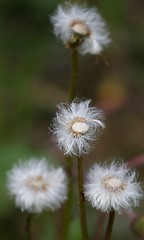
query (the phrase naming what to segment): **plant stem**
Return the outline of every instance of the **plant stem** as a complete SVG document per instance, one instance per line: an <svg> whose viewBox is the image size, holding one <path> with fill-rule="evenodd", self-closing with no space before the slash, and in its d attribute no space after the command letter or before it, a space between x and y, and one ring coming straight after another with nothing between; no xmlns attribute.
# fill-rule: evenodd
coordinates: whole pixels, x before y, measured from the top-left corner
<svg viewBox="0 0 144 240"><path fill-rule="evenodd" d="M85 206L85 202L83 190L83 176L82 163L82 159L83 161L82 157L78 157L77 159L78 171L78 186L79 196L79 200L80 216L81 229L82 235L82 240L88 240L88 235L87 226L86 219Z"/></svg>
<svg viewBox="0 0 144 240"><path fill-rule="evenodd" d="M64 212L64 216L63 221L61 238L62 240L66 240L68 239L68 235L70 223L71 214L72 204L73 189L72 188L72 157L70 156L68 156L65 158L66 162L66 171L70 180L69 182L68 199L65 205ZM74 99L75 95L75 86L77 77L78 69L78 59L77 50L72 50L71 55L71 74L69 86L68 101L70 102Z"/></svg>
<svg viewBox="0 0 144 240"><path fill-rule="evenodd" d="M111 236L113 226L115 214L115 211L113 210L112 209L109 213L109 217L108 224L106 229L105 240L109 240Z"/></svg>
<svg viewBox="0 0 144 240"><path fill-rule="evenodd" d="M31 229L32 215L29 213L27 213L26 220L25 230L26 238L24 239L28 240L31 240Z"/></svg>
<svg viewBox="0 0 144 240"><path fill-rule="evenodd" d="M71 156L67 156L65 159L66 163L66 171L68 176L70 180L69 183L68 194L68 198L65 204L64 209L64 215L62 225L62 229L61 240L65 240L69 239L68 235L69 231L70 221L71 217L72 201L73 194L72 183L72 160L73 160Z"/></svg>
<svg viewBox="0 0 144 240"><path fill-rule="evenodd" d="M78 73L78 56L77 51L75 48L73 51L72 49L71 58L71 75L69 88L69 92L68 101L70 101L70 102L74 99L75 95L75 91L76 81Z"/></svg>

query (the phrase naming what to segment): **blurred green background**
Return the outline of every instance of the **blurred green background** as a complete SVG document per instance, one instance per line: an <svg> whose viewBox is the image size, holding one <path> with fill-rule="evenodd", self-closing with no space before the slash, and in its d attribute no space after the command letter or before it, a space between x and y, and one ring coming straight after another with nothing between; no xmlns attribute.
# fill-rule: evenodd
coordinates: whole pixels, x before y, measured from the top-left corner
<svg viewBox="0 0 144 240"><path fill-rule="evenodd" d="M57 104L66 100L70 74L70 52L63 47L61 42L55 38L49 17L61 1L35 0L1 0L0 3L0 165L0 191L1 195L0 208L0 239L22 239L22 235L24 222L24 213L22 216L20 211L15 209L14 202L9 199L6 188L6 173L18 159L26 159L32 156L40 157L47 156L50 160L57 164L64 164L62 153L58 150L54 140L48 130L51 120L55 113ZM132 0L123 1L117 0L90 0L89 5L96 5L107 23L112 41L110 46L103 52L99 59L98 64L95 56L88 55L83 57L79 56L79 78L77 84L77 97L90 98L93 100L93 104L104 109L106 118L106 129L100 139L94 151L86 157L85 164L86 169L92 162L100 161L117 156L128 160L144 152L144 28L144 1L140 0L136 1ZM35 240L59 239L58 226L62 216L61 210L54 214L46 213L36 217L34 223L33 230ZM113 239L137 239L131 232L129 226L130 220L126 217L121 216L116 218L116 221L113 234ZM75 207L71 228L70 239L80 240L80 233L77 207ZM90 231L92 236L97 216L97 212L88 207L87 210L91 220L88 221ZM143 171L141 167L140 172L140 179L143 181ZM141 203L141 209L137 209L139 212L144 210ZM107 59L108 64L105 64L105 59ZM56 233L54 227L58 229Z"/></svg>

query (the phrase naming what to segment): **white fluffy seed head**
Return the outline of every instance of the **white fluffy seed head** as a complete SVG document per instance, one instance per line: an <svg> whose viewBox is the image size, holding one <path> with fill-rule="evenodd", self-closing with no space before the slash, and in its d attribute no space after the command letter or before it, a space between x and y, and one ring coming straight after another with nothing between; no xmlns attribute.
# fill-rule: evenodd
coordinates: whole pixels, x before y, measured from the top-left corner
<svg viewBox="0 0 144 240"><path fill-rule="evenodd" d="M109 166L105 165L95 164L88 172L86 180L84 186L84 193L85 197L92 205L94 207L104 212L107 212L111 210L114 210L120 213L125 209L128 209L139 205L139 202L143 195L142 189L136 178L136 172L128 168L126 164L114 161Z"/></svg>
<svg viewBox="0 0 144 240"><path fill-rule="evenodd" d="M64 150L64 153L70 155L74 154L75 155L80 156L80 155L88 153L90 151L92 142L97 138L99 134L98 133L104 128L104 124L102 120L103 116L102 111L99 110L95 107L91 107L91 102L90 100L84 101L79 102L81 101L74 100L71 104L62 104L58 106L59 110L57 113L55 119L54 117L53 131L56 137L59 147Z"/></svg>
<svg viewBox="0 0 144 240"><path fill-rule="evenodd" d="M78 48L79 52L82 54L88 54L86 53L94 54L98 54L102 51L104 47L110 43L109 34L107 30L106 29L106 25L104 21L98 12L96 8L88 8L81 5L75 4L66 3L63 5L59 5L55 13L51 18L54 27L54 31L55 35L59 37L66 46L72 48Z"/></svg>
<svg viewBox="0 0 144 240"><path fill-rule="evenodd" d="M66 200L67 196L67 178L65 173L62 168L55 168L49 165L45 159L39 160L33 158L22 163L21 161L10 170L7 174L7 185L9 192L10 196L15 199L15 203L17 207L21 208L22 211L25 211L39 213L46 209L55 210L60 208L61 204Z"/></svg>

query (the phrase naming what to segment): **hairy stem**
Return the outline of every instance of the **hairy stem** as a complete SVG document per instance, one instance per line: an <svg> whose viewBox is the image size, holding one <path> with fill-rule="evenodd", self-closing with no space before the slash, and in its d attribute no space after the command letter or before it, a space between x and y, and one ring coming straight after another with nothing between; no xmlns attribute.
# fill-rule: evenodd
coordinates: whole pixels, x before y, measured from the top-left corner
<svg viewBox="0 0 144 240"><path fill-rule="evenodd" d="M82 236L82 240L88 240L88 235L87 226L86 219L85 202L83 190L83 176L82 163L82 159L83 161L82 157L78 157L77 159L78 171L78 184L79 200L80 216L81 230Z"/></svg>
<svg viewBox="0 0 144 240"><path fill-rule="evenodd" d="M32 215L29 213L27 213L26 219L25 232L26 238L24 239L29 240L33 239L32 238L31 233L31 229Z"/></svg>
<svg viewBox="0 0 144 240"><path fill-rule="evenodd" d="M72 49L71 58L71 75L69 89L69 94L68 99L70 102L74 99L75 95L76 81L78 73L78 56L77 51L75 48L73 51Z"/></svg>
<svg viewBox="0 0 144 240"><path fill-rule="evenodd" d="M105 236L105 240L109 240L111 236L113 226L115 214L115 211L113 210L112 209L109 213L108 225L107 226Z"/></svg>

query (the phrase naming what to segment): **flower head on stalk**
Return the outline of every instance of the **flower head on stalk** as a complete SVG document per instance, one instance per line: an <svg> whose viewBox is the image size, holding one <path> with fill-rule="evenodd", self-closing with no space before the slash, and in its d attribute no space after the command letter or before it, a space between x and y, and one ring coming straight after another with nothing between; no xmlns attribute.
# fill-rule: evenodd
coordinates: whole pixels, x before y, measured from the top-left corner
<svg viewBox="0 0 144 240"><path fill-rule="evenodd" d="M66 200L67 196L67 178L65 173L61 167L55 168L49 165L45 159L40 160L32 158L33 159L28 160L24 162L20 162L16 165L9 171L7 175L8 179L7 184L10 196L15 199L15 203L17 207L21 208L22 211L25 211L39 213L46 209L55 210L60 208L61 204Z"/></svg>
<svg viewBox="0 0 144 240"><path fill-rule="evenodd" d="M139 205L139 202L143 195L141 186L137 181L136 172L128 168L126 164L122 163L118 163L115 161L109 165L103 164L105 165L96 164L89 170L84 186L84 193L86 198L92 205L94 207L101 210L103 212L108 212L114 210L120 213L122 210L131 208Z"/></svg>
<svg viewBox="0 0 144 240"><path fill-rule="evenodd" d="M104 128L104 123L102 122L102 118L103 116L102 111L99 110L95 107L91 107L90 105L91 101L89 100L79 102L75 100L72 103L68 104L62 104L58 106L59 110L56 114L56 116L54 120L53 131L57 139L58 144L60 148L64 150L65 154L71 155L73 154L79 156L87 153L90 151L92 142L98 135L99 130Z"/></svg>
<svg viewBox="0 0 144 240"><path fill-rule="evenodd" d="M106 29L106 25L104 21L100 15L99 14L96 8L88 8L77 4L73 4L73 5L67 2L63 5L59 5L55 13L51 18L54 27L54 31L55 35L59 37L62 41L66 47L73 49L78 48L79 52L82 54L90 53L91 54L98 54L102 51L104 46L108 45L110 42L108 31Z"/></svg>

